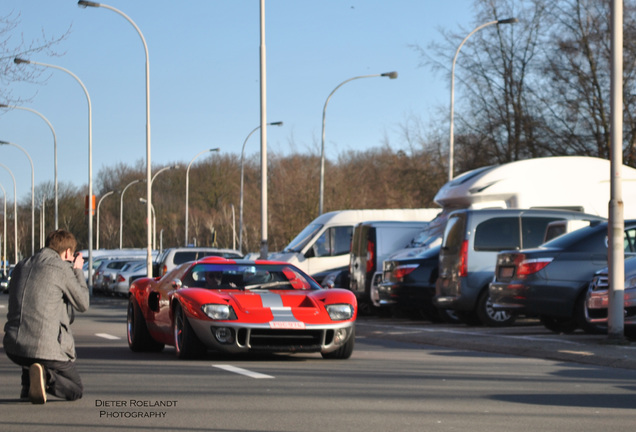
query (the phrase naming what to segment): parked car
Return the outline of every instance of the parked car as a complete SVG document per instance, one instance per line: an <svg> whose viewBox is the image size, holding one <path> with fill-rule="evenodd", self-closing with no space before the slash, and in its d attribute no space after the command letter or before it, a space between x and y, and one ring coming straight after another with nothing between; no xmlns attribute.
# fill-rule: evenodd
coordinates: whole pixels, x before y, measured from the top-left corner
<svg viewBox="0 0 636 432"><path fill-rule="evenodd" d="M183 247L179 248L171 248L165 249L157 259L155 263L156 268L152 271L154 276L163 276L180 264L200 259L206 256L219 256L227 258L240 258L243 256L238 250L203 247Z"/></svg>
<svg viewBox="0 0 636 432"><path fill-rule="evenodd" d="M127 318L127 329L129 348L134 351L154 351L163 349L164 345L174 345L178 358L196 357L209 349L230 353L265 352L272 353L319 352L326 359L345 359L350 357L354 349L357 306L355 295L351 291L343 289L323 289L310 277L289 263L261 261L232 260L219 257L206 257L200 260L180 265L158 280L154 278L140 278L131 284Z"/></svg>
<svg viewBox="0 0 636 432"><path fill-rule="evenodd" d="M587 332L593 333L598 331L598 327L585 319L585 297L590 281L597 271L607 266L608 228L607 222L593 222L591 225L558 237L534 249L509 250L498 253L495 279L490 285L490 294L494 309L514 313L539 316L544 326L557 333L570 333L580 328ZM624 239L626 256L636 255L636 220L625 221Z"/></svg>
<svg viewBox="0 0 636 432"><path fill-rule="evenodd" d="M542 245L548 223L558 220L604 220L601 216L589 215L574 211L538 209L485 209L481 210L457 210L450 214L445 229L439 259L439 270L434 301L437 306L444 309L453 309L462 321L470 325L507 325L515 321L515 314L505 309L493 309L490 300L488 287L494 276L497 259L497 253L503 250L528 248Z"/></svg>
<svg viewBox="0 0 636 432"><path fill-rule="evenodd" d="M349 269L350 273L350 289L356 294L361 311L369 312L372 305L378 307L377 287L382 278L382 262L393 252L402 248L409 243L413 236L423 229L429 223L425 221L369 221L357 224L354 228L351 245Z"/></svg>
<svg viewBox="0 0 636 432"><path fill-rule="evenodd" d="M608 268L604 268L595 275L589 286L586 297L585 306L585 317L588 323L607 329L608 319L609 292L608 275ZM624 286L624 302L623 306L624 314L623 320L625 336L631 339L636 339L636 257L625 259L625 263L624 273L625 277Z"/></svg>
<svg viewBox="0 0 636 432"><path fill-rule="evenodd" d="M136 259L126 258L124 259L117 259L103 260L93 275L93 287L95 290L104 292L108 291L109 286L115 279L117 273L127 264L133 262L143 262Z"/></svg>
<svg viewBox="0 0 636 432"><path fill-rule="evenodd" d="M406 221L430 221L441 209L424 209L357 209L339 210L321 214L308 225L280 252L274 252L269 255L269 259L293 264L311 276L320 283L324 277L333 271L344 268L349 266L351 244L354 226L359 223L367 221L395 220Z"/></svg>
<svg viewBox="0 0 636 432"><path fill-rule="evenodd" d="M438 309L433 303L433 298L435 294L435 285L438 275L440 245L432 248L424 250L417 256L384 260L383 269L384 273L383 279L378 288L378 299L382 307L394 307L412 316L429 320L435 322L442 320L447 321L454 321L445 310Z"/></svg>
<svg viewBox="0 0 636 432"><path fill-rule="evenodd" d="M8 288L14 266L10 266L7 270L6 275L2 274L2 276L0 279L0 289L1 289L3 293L8 293Z"/></svg>
<svg viewBox="0 0 636 432"><path fill-rule="evenodd" d="M107 290L110 293L116 295L127 295L129 291L130 285L136 279L147 276L147 265L145 261L138 262L136 261L125 264L115 276L114 280L110 284Z"/></svg>

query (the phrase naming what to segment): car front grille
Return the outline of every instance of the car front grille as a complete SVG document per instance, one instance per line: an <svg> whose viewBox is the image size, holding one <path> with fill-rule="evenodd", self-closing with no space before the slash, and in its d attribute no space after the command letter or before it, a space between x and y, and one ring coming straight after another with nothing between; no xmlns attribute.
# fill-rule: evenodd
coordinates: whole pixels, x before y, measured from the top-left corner
<svg viewBox="0 0 636 432"><path fill-rule="evenodd" d="M609 285L608 282L608 275L604 274L602 274L594 277L594 278L590 285L590 289L593 291L601 291L608 290Z"/></svg>
<svg viewBox="0 0 636 432"><path fill-rule="evenodd" d="M259 351L274 351L278 350L290 352L314 352L319 351L323 343L328 344L333 340L333 330L292 330L270 329L239 329L237 337L237 341L239 345L248 347L250 350Z"/></svg>

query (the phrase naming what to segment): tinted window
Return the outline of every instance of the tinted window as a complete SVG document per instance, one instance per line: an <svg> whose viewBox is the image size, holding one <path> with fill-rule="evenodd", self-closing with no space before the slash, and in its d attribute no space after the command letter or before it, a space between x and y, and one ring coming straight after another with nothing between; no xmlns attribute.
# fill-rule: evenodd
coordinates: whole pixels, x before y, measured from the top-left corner
<svg viewBox="0 0 636 432"><path fill-rule="evenodd" d="M449 218L445 228L444 237L442 248L450 253L458 253L464 238L464 226L465 226L463 214L462 215Z"/></svg>
<svg viewBox="0 0 636 432"><path fill-rule="evenodd" d="M318 224L310 224L297 235L289 244L284 250L286 253L287 251L294 252L300 252L314 236L322 227L324 225Z"/></svg>
<svg viewBox="0 0 636 432"><path fill-rule="evenodd" d="M493 218L481 223L476 227L474 241L474 250L479 251L497 251L507 249L515 249L519 247L519 232L520 218L516 217L502 217L498 218Z"/></svg>
<svg viewBox="0 0 636 432"><path fill-rule="evenodd" d="M180 264L190 261L193 261L197 259L197 252L193 251L188 251L186 252L176 252L173 259L173 263L177 265Z"/></svg>
<svg viewBox="0 0 636 432"><path fill-rule="evenodd" d="M533 248L543 243L547 225L552 222L560 218L532 217L522 217L522 228L523 232L521 248Z"/></svg>

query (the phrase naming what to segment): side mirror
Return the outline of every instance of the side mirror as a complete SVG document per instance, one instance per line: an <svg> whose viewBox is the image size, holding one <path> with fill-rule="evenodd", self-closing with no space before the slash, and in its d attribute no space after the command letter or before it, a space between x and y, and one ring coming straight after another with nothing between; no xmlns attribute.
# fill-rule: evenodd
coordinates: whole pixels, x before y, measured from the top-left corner
<svg viewBox="0 0 636 432"><path fill-rule="evenodd" d="M171 283L171 287L174 289L178 289L182 287L182 281L179 279L174 279Z"/></svg>

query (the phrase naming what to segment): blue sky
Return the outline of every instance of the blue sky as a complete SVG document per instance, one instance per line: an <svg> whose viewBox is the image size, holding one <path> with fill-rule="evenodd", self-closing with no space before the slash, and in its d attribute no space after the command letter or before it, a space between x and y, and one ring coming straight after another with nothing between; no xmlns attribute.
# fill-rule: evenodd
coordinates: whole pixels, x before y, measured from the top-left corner
<svg viewBox="0 0 636 432"><path fill-rule="evenodd" d="M399 127L413 116L426 120L438 109L449 104L448 74L434 73L420 65L419 54L410 46L418 45L424 48L440 37L440 29L472 31L472 0L266 0L267 121L283 121L285 126L268 128L268 152L285 153L292 151L320 154L322 110L329 93L343 81L356 76L398 71L399 79L373 78L354 80L337 90L328 103L326 127L326 158L334 160L344 151L378 148L387 139L396 146L402 143ZM223 153L238 153L249 132L260 124L259 51L260 39L259 0L134 0L109 0L104 3L122 11L138 25L147 41L150 61L150 105L152 156L153 167L178 162L185 166L195 155L207 148L219 147ZM24 58L64 67L77 75L87 88L92 102L94 180L101 169L123 161L131 165L146 158L145 117L145 59L143 46L135 29L122 16L103 8L79 8L76 0L1 0L0 16L19 12L21 23L19 30L27 41L43 34L54 37L70 28L70 34L57 50L64 55L50 58L38 53ZM86 96L77 82L68 73L47 68L45 85L18 84L10 88L15 96L32 99L23 105L41 113L52 123L57 135L59 181L81 186L88 183L88 121ZM22 145L33 159L36 184L54 180L53 137L46 123L30 112L16 110L0 114L0 139ZM30 166L24 154L16 148L1 146L0 161L11 167L18 183L18 200L30 199ZM11 176L0 168L0 182L7 191L7 199L13 200ZM260 138L256 132L246 146L247 157L260 152Z"/></svg>

